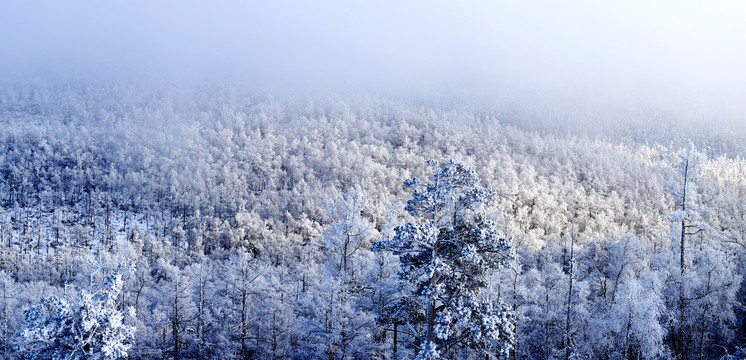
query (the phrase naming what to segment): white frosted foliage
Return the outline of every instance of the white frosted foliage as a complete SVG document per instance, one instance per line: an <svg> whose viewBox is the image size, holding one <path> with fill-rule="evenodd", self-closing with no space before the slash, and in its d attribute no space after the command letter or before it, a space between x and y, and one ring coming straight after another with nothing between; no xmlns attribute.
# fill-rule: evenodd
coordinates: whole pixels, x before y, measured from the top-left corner
<svg viewBox="0 0 746 360"><path fill-rule="evenodd" d="M28 325L21 334L23 339L22 347L27 358L64 359L117 359L126 358L134 337L135 328L124 323L124 316L117 303L123 285L121 270L117 271L107 277L106 281L96 290L81 290L77 304L72 304L61 297L51 296L25 310L25 319Z"/></svg>

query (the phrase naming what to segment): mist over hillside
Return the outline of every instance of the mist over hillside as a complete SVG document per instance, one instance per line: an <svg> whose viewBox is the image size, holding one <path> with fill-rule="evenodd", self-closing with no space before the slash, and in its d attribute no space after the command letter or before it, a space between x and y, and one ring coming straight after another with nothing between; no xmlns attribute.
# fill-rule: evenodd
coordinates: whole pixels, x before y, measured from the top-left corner
<svg viewBox="0 0 746 360"><path fill-rule="evenodd" d="M124 3L31 1L0 3L0 239L0 358L18 359L745 359L746 135L746 6L740 3L545 1L506 2L380 1L373 3L281 0L266 3L229 1L213 3L135 0Z"/></svg>

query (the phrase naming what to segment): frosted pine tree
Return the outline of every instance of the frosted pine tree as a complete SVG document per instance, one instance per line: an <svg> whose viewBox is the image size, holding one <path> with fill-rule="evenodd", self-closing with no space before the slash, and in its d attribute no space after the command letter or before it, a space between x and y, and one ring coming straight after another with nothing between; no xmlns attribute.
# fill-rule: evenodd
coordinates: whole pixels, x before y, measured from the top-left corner
<svg viewBox="0 0 746 360"><path fill-rule="evenodd" d="M680 271L683 276L686 269L687 248L686 239L709 229L709 224L703 220L703 216L711 211L700 204L699 195L697 191L697 182L702 171L705 156L692 145L687 149L682 151L679 155L680 160L679 167L679 181L669 183L668 187L675 202L677 209L668 216L668 220L676 225L672 229L672 238L679 240Z"/></svg>
<svg viewBox="0 0 746 360"><path fill-rule="evenodd" d="M436 168L431 183L424 183L418 179L407 180L404 184L415 192L404 209L417 220L397 227L393 238L375 244L374 249L381 251L390 251L399 256L401 261L400 275L404 294L390 310L399 321L407 326L414 336L413 344L417 359L468 358L476 355L480 358L500 356L505 358L515 342L513 312L499 300L491 299L481 293L491 271L506 263L512 253L511 242L497 227L493 218L485 213L484 206L494 199L494 190L480 187L474 171L456 160L449 160L444 165L430 160L427 165Z"/></svg>
<svg viewBox="0 0 746 360"><path fill-rule="evenodd" d="M21 348L27 359L115 359L126 358L133 339L135 328L124 323L124 315L117 307L117 301L123 286L121 268L109 276L97 290L82 290L77 304L72 304L64 299L54 296L44 299L40 303L27 308L24 314L28 327L21 332L22 341Z"/></svg>
<svg viewBox="0 0 746 360"><path fill-rule="evenodd" d="M341 273L350 280L361 274L356 274L356 266L355 261L360 261L360 254L369 242L376 234L374 224L361 215L367 208L367 203L359 187L351 187L346 196L340 196L337 201L327 200L323 203L327 217L330 223L324 236L325 247L329 253L330 263L337 263L335 271Z"/></svg>

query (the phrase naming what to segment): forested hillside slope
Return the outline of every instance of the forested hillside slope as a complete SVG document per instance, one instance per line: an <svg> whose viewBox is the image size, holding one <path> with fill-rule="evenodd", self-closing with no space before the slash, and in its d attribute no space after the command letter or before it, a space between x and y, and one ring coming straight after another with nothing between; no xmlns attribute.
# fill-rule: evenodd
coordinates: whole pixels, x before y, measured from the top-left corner
<svg viewBox="0 0 746 360"><path fill-rule="evenodd" d="M541 126L503 113L380 97L275 97L228 86L158 87L86 83L60 85L25 83L3 85L0 93L0 352L10 359L50 355L28 309L52 297L86 308L86 294L108 294L94 299L123 311L123 320L137 336L124 336L114 357L127 354L132 358L378 358L382 359L436 356L417 345L424 324L392 317L392 304L406 304L407 294L397 275L401 260L395 251L372 251L374 244L401 236L405 223L419 223L416 215L404 206L414 195L404 184L409 178L430 179L434 171L427 160L443 165L451 159L474 170L480 187L494 189L494 199L478 209L494 219L511 253L495 271L490 271L480 296L505 306L508 333L491 347L480 347L462 339L435 348L444 358L570 358L717 358L740 351L746 329L743 294L746 176L742 148L744 134L716 131L691 133L662 124L646 129L618 127L614 134L573 129L542 131ZM53 301L47 308L66 308Z"/></svg>

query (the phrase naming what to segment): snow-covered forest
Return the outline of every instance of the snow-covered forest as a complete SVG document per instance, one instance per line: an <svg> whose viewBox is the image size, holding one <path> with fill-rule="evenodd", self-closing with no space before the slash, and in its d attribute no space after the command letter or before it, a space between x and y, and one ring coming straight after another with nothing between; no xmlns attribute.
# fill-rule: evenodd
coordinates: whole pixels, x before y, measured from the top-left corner
<svg viewBox="0 0 746 360"><path fill-rule="evenodd" d="M746 1L657 0L485 1L406 0L346 1L25 0L0 2L0 360L168 359L481 360L643 360L746 360L746 17Z"/></svg>
<svg viewBox="0 0 746 360"><path fill-rule="evenodd" d="M0 91L0 354L7 359L35 358L230 359L403 359L407 358L514 359L592 358L599 359L741 359L746 334L744 286L746 236L744 134L726 129L649 126L645 131L632 127L545 130L520 115L445 105L440 101L379 96L321 97L279 97L225 85L177 87L89 82L7 82Z"/></svg>

